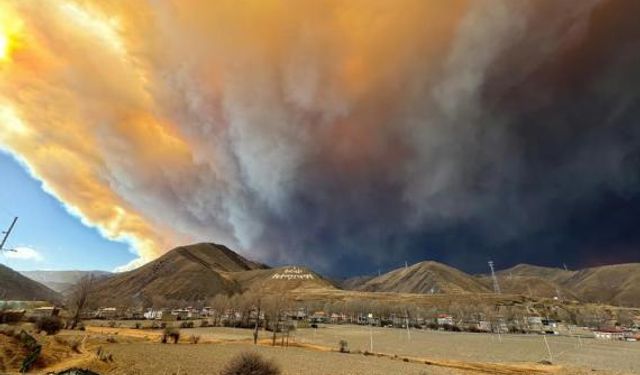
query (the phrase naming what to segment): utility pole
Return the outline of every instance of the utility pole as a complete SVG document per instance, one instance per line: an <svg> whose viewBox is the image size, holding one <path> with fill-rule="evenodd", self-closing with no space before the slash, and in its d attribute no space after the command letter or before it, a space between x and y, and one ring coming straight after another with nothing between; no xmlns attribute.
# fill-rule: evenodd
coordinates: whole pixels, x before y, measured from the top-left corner
<svg viewBox="0 0 640 375"><path fill-rule="evenodd" d="M13 221L12 222L7 231L3 231L2 233L4 234L2 241L0 243L0 251L11 251L15 252L17 250L11 249L5 249L4 246L15 225L17 221L18 217L14 217Z"/></svg>
<svg viewBox="0 0 640 375"><path fill-rule="evenodd" d="M494 292L497 294L501 294L501 293L497 278L495 274L493 261L489 260L488 263L489 266L491 271L491 275L493 280L493 284Z"/></svg>

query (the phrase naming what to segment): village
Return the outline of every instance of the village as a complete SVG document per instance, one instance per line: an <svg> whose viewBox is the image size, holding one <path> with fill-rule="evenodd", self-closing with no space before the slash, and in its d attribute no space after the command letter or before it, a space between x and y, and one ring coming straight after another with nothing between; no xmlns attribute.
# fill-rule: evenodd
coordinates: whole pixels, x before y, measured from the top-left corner
<svg viewBox="0 0 640 375"><path fill-rule="evenodd" d="M95 325L117 327L147 328L151 329L172 326L183 328L206 327L229 327L253 329L257 327L269 331L277 331L301 328L317 328L323 325L354 325L402 329L503 334L536 334L574 336L604 340L615 340L635 342L640 340L640 314L624 318L620 316L600 317L591 321L589 325L579 325L573 322L538 315L518 316L511 314L482 313L458 314L440 311L436 309L420 311L406 309L402 312L382 311L375 309L366 310L356 304L343 304L342 308L328 304L322 307L313 305L285 307L267 300L259 306L236 299L238 306L231 306L228 299L220 306L164 308L101 307L82 311L81 319ZM61 308L44 302L20 301L2 301L0 305L0 323L15 321L34 321L44 317L55 316L68 317L68 312Z"/></svg>

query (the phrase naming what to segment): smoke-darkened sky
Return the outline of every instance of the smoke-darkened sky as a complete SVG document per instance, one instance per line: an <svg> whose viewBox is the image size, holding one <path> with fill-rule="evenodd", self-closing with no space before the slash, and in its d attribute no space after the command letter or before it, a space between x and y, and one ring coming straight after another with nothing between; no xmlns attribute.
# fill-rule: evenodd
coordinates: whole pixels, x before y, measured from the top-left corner
<svg viewBox="0 0 640 375"><path fill-rule="evenodd" d="M439 260L472 272L484 271L490 257L501 268L522 262L573 267L640 260L640 22L640 2L633 0L336 1L182 1L102 2L64 0L53 2L8 0L0 4L0 147L14 156L72 214L110 240L127 242L139 257L124 268L148 261L177 245L201 240L223 243L245 255L273 264L302 263L333 276L370 273L425 259ZM99 252L85 246L77 252Z"/></svg>

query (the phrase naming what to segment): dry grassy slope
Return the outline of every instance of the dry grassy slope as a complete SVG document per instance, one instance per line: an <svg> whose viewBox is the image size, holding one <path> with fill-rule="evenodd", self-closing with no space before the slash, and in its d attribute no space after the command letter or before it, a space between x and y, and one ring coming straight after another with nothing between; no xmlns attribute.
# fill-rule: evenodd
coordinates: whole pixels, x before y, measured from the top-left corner
<svg viewBox="0 0 640 375"><path fill-rule="evenodd" d="M374 278L376 276L356 276L347 279L340 282L340 286L342 289L349 290L356 290L362 285Z"/></svg>
<svg viewBox="0 0 640 375"><path fill-rule="evenodd" d="M533 277L538 277L552 282L561 284L562 283L574 275L577 271L571 271L558 268L537 266L526 264L519 264L513 267L495 272L499 276L510 276Z"/></svg>
<svg viewBox="0 0 640 375"><path fill-rule="evenodd" d="M162 304L162 299L171 300L191 301L207 299L221 293L229 294L242 292L246 290L262 290L279 293L295 289L312 289L335 288L332 284L322 277L303 267L298 267L301 273L313 275L311 279L274 279L273 274L284 273L287 268L271 269L264 265L247 260L224 246L213 244L196 244L176 248L154 261L132 271L114 275L106 280L98 282L95 288L96 299L103 304L149 304L155 300Z"/></svg>
<svg viewBox="0 0 640 375"><path fill-rule="evenodd" d="M585 269L577 272L571 277L563 282L564 286L574 291L585 301L606 303L616 305L640 307L640 263L623 264L603 266Z"/></svg>
<svg viewBox="0 0 640 375"><path fill-rule="evenodd" d="M264 265L247 260L224 246L210 243L202 243L193 245L184 246L173 249L156 260L134 270L114 275L97 283L95 287L96 299L104 303L151 303L154 299L187 300L199 300L214 296L219 293L232 293L241 291L241 285L227 275L231 273L266 268Z"/></svg>
<svg viewBox="0 0 640 375"><path fill-rule="evenodd" d="M528 294L527 284L533 289L533 295L540 297L551 297L550 290L555 284L564 296L590 302L599 302L614 305L639 307L640 303L640 263L612 265L589 268L578 271L569 271L562 269L536 266L521 264L511 268L497 272L501 286L506 292ZM510 277L516 280L508 282Z"/></svg>
<svg viewBox="0 0 640 375"><path fill-rule="evenodd" d="M93 275L96 278L104 278L111 275L111 272L93 270L95 271L81 271L77 270L65 271L45 271L38 270L34 271L20 271L21 274L31 279L47 286L57 292L64 294L68 293L72 290L73 286L85 276Z"/></svg>
<svg viewBox="0 0 640 375"><path fill-rule="evenodd" d="M41 300L53 302L58 302L62 300L62 296L56 292L41 284L28 278L13 270L3 265L0 265L0 300Z"/></svg>
<svg viewBox="0 0 640 375"><path fill-rule="evenodd" d="M555 282L538 276L532 276L498 275L498 279L501 291L504 293L525 295L530 297L553 298L557 296L564 299L577 300L581 299L574 291ZM492 280L490 276L482 276L478 278L489 288L493 288L492 284Z"/></svg>
<svg viewBox="0 0 640 375"><path fill-rule="evenodd" d="M423 293L429 293L433 290L434 293L485 293L490 291L484 284L474 277L454 268L432 261L425 261L413 265L407 268L400 268L380 276L374 278L361 285L356 289L361 291L380 292Z"/></svg>
<svg viewBox="0 0 640 375"><path fill-rule="evenodd" d="M293 290L313 290L336 289L332 282L305 267L295 266L287 266L278 268L263 270L254 270L230 274L229 277L241 285L243 290L249 290L264 291L270 293L281 293ZM291 279L280 277L283 275L301 275L301 278L292 277ZM301 272L293 274L289 271L294 268ZM308 274L312 278L306 278Z"/></svg>

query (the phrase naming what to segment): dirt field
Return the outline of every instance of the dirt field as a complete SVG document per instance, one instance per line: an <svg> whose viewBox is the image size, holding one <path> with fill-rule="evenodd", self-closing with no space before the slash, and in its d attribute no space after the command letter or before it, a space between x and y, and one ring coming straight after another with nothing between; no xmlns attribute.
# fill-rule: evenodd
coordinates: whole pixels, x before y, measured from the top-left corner
<svg viewBox="0 0 640 375"><path fill-rule="evenodd" d="M125 327L101 327L88 325L86 331L63 331L55 337L39 337L49 343L45 347L48 366L33 373L49 373L76 366L91 369L103 375L192 374L215 374L236 354L246 351L256 351L279 364L285 374L423 374L446 375L491 374L517 375L528 374L599 374L604 375L640 373L640 343L609 342L569 337L547 337L554 365L537 364L540 360L549 359L543 336L492 335L411 330L409 339L406 330L355 326L328 326L317 329L300 329L292 333L289 348L271 347L270 332L260 332L260 345L252 345L252 330L228 328L204 328L182 329L180 344L160 344L162 330L136 329ZM342 338L348 342L351 354L337 353L338 343ZM62 343L81 339L83 343L78 351L72 351ZM99 360L96 354L98 348L113 357L110 361ZM191 343L190 336L200 336L199 344ZM373 354L364 353L369 350L373 336ZM48 352L54 343L57 354Z"/></svg>
<svg viewBox="0 0 640 375"><path fill-rule="evenodd" d="M498 335L467 333L459 333L425 330L411 330L409 339L406 330L386 328L373 328L373 352L379 352L406 356L465 361L506 363L513 362L537 362L550 359L543 337L538 335ZM546 336L554 363L580 368L635 373L640 373L640 343L636 342L604 341L586 338ZM329 325L318 329L300 329L293 333L292 341L331 347L337 349L339 340L343 339L347 341L351 350L370 351L370 332L368 327L354 326L333 326ZM198 328L184 331L212 340L217 339L231 340L249 339L252 333L247 330L228 328Z"/></svg>
<svg viewBox="0 0 640 375"><path fill-rule="evenodd" d="M107 374L135 374L139 375L154 374L214 374L220 371L225 363L235 355L245 351L255 351L273 360L280 365L284 374L389 374L429 374L438 375L461 374L471 374L471 372L458 371L414 363L406 363L402 361L361 355L351 355L332 352L323 352L291 347L287 348L263 346L255 346L245 343L182 345L138 343L136 344L111 344L104 348L114 355L116 367Z"/></svg>

